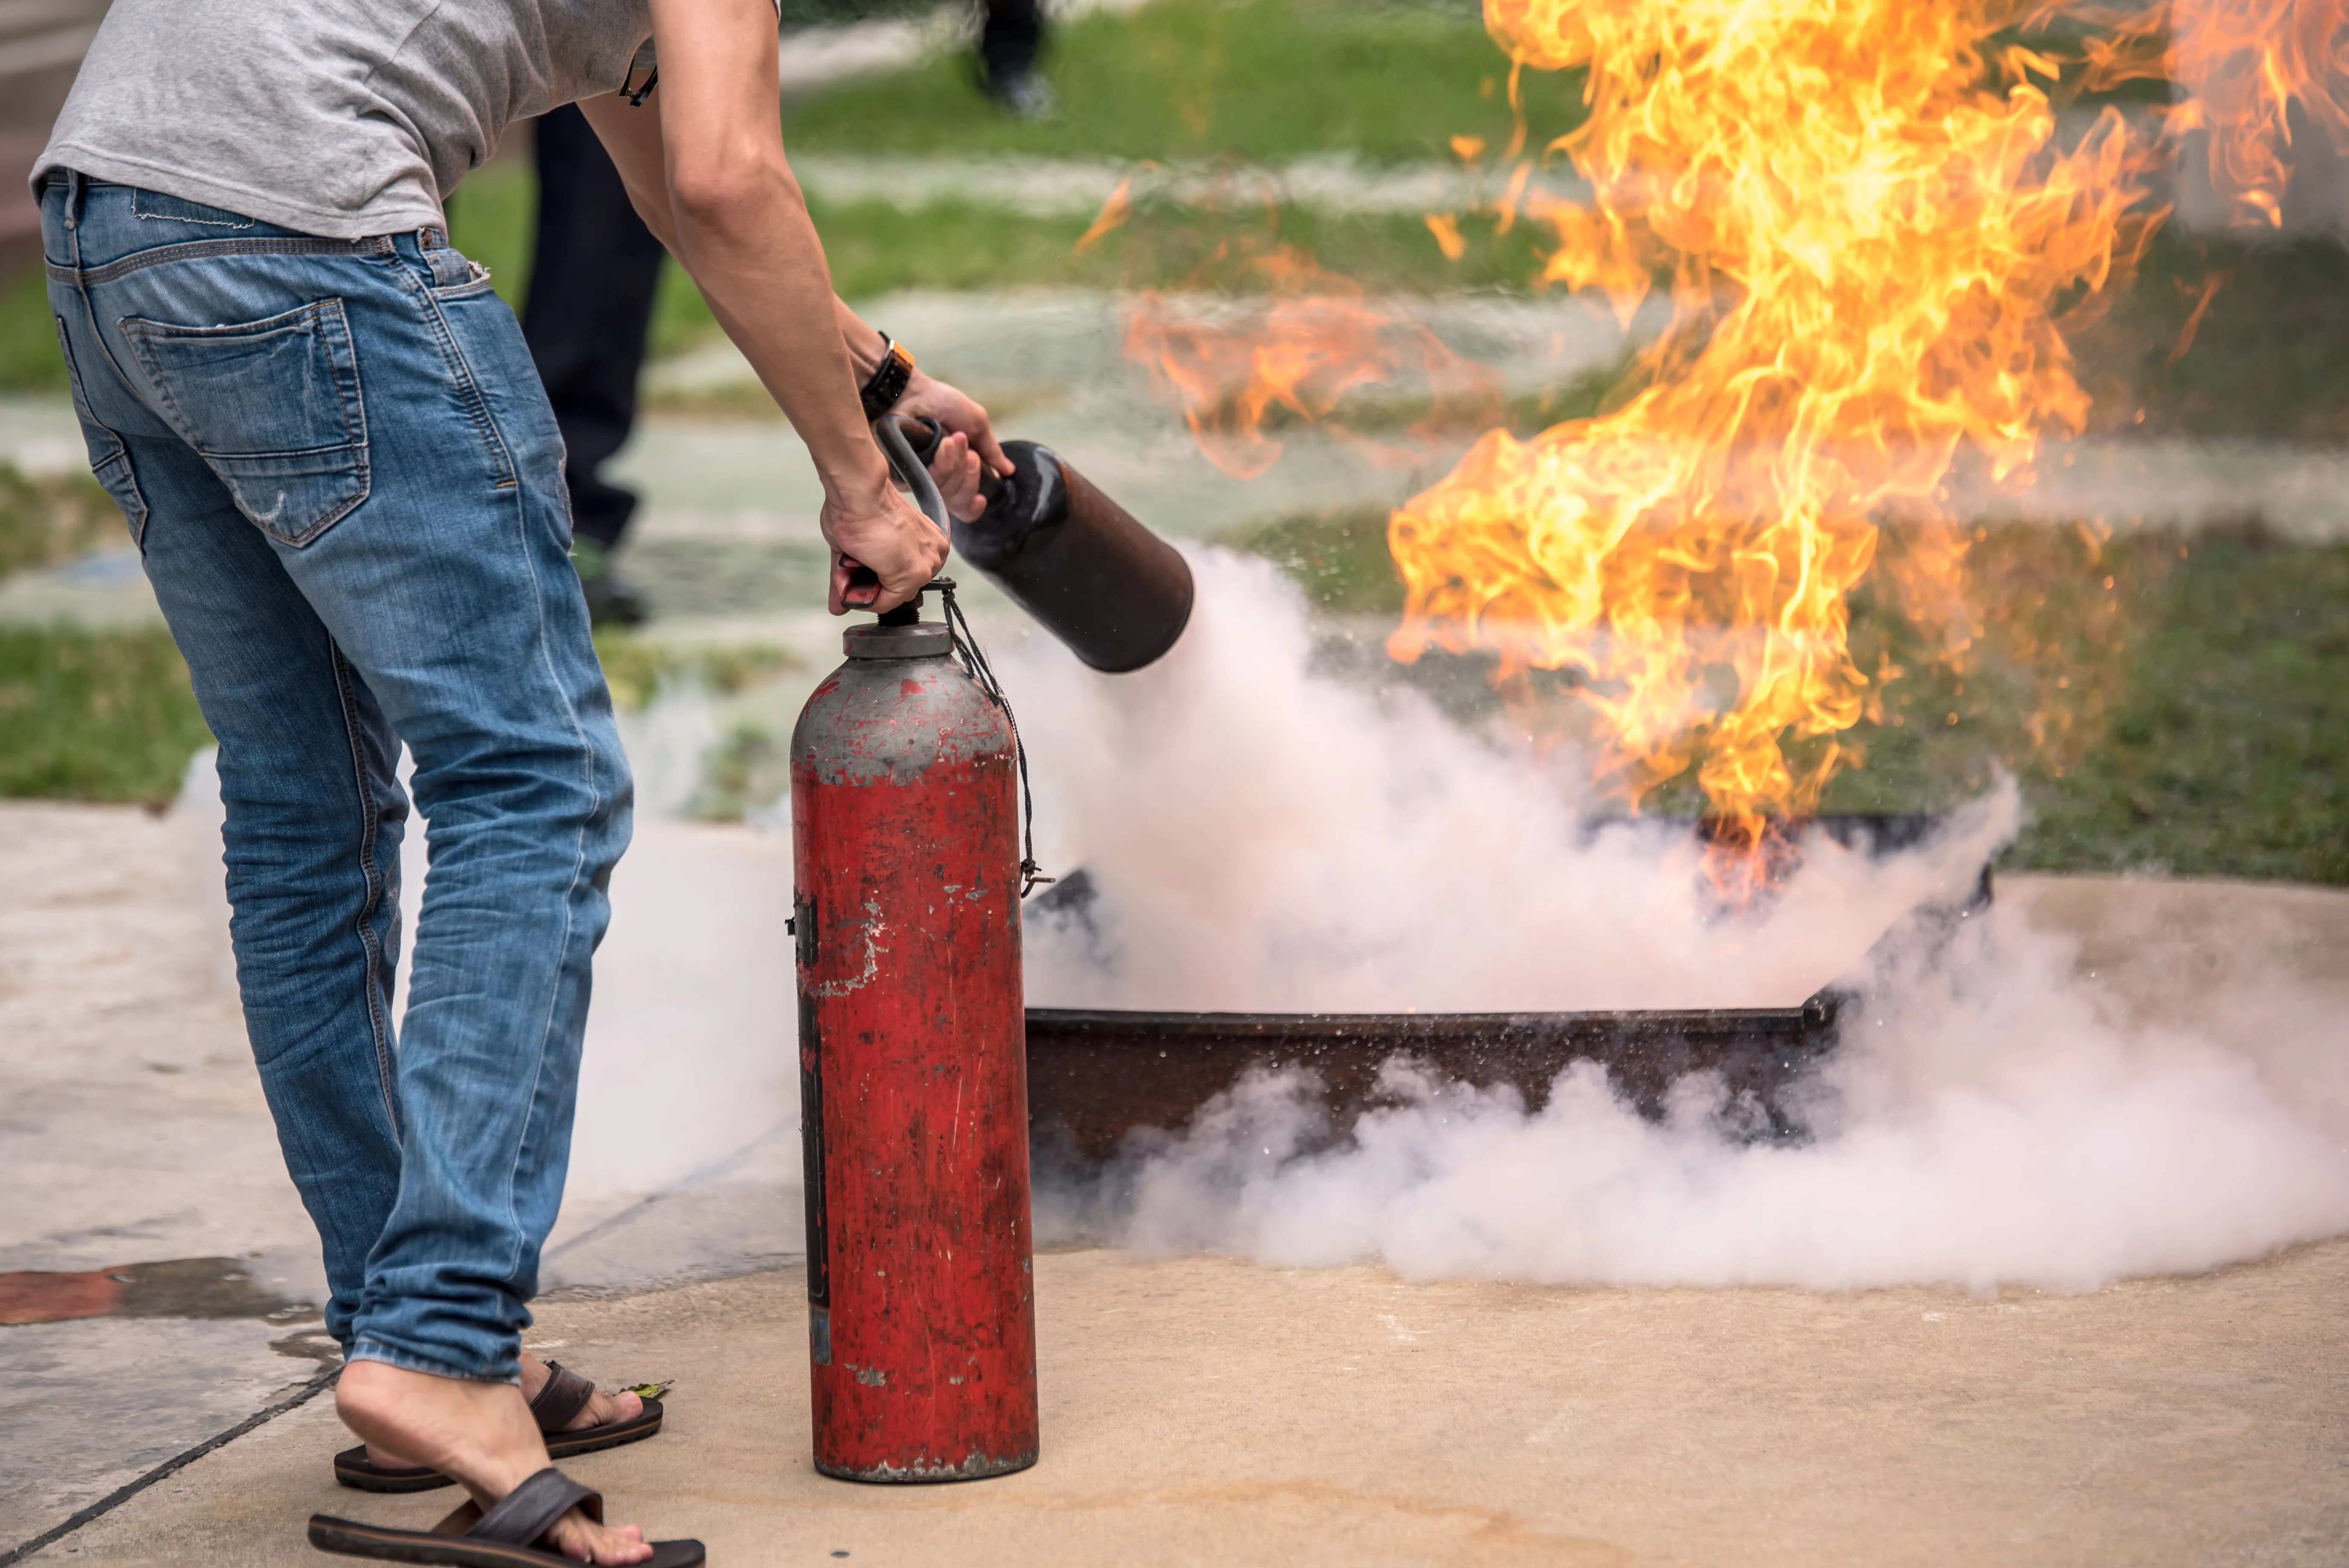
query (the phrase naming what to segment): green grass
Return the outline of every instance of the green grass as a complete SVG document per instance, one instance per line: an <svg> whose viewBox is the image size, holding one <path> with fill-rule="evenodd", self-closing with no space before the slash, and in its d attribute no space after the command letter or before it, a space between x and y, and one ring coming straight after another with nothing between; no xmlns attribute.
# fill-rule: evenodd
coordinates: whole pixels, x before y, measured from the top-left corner
<svg viewBox="0 0 2349 1568"><path fill-rule="evenodd" d="M2165 868L2181 874L2220 874L2349 885L2349 548L2295 550L2251 533L2202 540L2147 606L2131 673L2099 740L2061 780L2032 778L2028 794L2039 818L2017 851L2016 863L2037 869Z"/></svg>
<svg viewBox="0 0 2349 1568"><path fill-rule="evenodd" d="M919 15L936 9L936 0L778 0L778 9L785 28L838 25L885 16Z"/></svg>
<svg viewBox="0 0 2349 1568"><path fill-rule="evenodd" d="M1946 804L2005 766L2019 774L2033 820L2009 859L2020 868L2069 871L2160 871L2349 884L2349 688L2339 677L2349 653L2349 547L2292 548L2253 528L2178 536L2147 531L2101 546L2063 531L2018 527L1990 531L1971 552L1979 601L1992 606L1978 648L1957 666L1936 665L1875 586L1857 599L1853 640L1864 665L1887 652L1909 672L1885 690L1883 716L1850 736L1867 748L1868 767L1839 778L1826 795L1829 809L1877 810Z"/></svg>
<svg viewBox="0 0 2349 1568"><path fill-rule="evenodd" d="M0 798L47 798L152 804L174 798L191 757L212 740L195 703L184 664L168 633L160 627L91 629L67 624L0 626ZM624 632L599 632L595 642L617 705L625 712L642 711L667 680L698 680L722 696L734 696L770 680L795 662L786 651L755 645L678 653ZM709 777L694 807L698 814L730 820L780 792L775 748L765 733L742 726L715 747L704 764Z"/></svg>
<svg viewBox="0 0 2349 1568"><path fill-rule="evenodd" d="M2261 243L2167 231L2156 235L2134 283L2117 294L2108 318L2073 336L2082 383L2095 399L2092 428L2203 437L2293 438L2323 441L2349 438L2349 251L2331 240ZM2186 330L2207 285L2218 285L2189 339Z"/></svg>
<svg viewBox="0 0 2349 1568"><path fill-rule="evenodd" d="M785 132L792 148L829 151L1277 160L1317 152L1350 151L1370 160L1447 160L1453 133L1477 134L1496 147L1508 134L1500 57L1467 0L1347 5L1339 0L1161 0L1133 14L1093 13L1057 30L1050 66L1067 112L1041 126L1009 120L977 94L960 56L840 85L790 108ZM1243 211L1220 215L1148 206L1102 244L1077 254L1083 219L1023 217L959 201L909 211L863 201L813 204L840 292L856 301L900 289L1034 286L1263 288L1265 275L1238 264L1206 264L1219 244L1245 256L1286 244L1311 252L1325 268L1381 292L1524 287L1536 272L1544 235L1531 223L1496 238L1485 221L1466 222L1467 256L1448 263L1417 216ZM2262 246L2164 232L2104 320L2074 335L2097 428L2204 436L2349 437L2349 253L2328 242ZM456 242L491 267L500 291L518 306L528 278L533 190L528 167L510 160L475 173L450 204ZM37 268L0 287L0 387L57 390L64 383ZM655 354L672 354L713 337L717 325L691 282L674 265L666 269L653 331ZM1579 120L1578 77L1530 73L1524 84L1535 147ZM793 0L812 20L909 8L859 0ZM2225 277L2185 354L2170 360L2208 277Z"/></svg>
<svg viewBox="0 0 2349 1568"><path fill-rule="evenodd" d="M46 273L41 266L30 264L0 284L0 389L65 393L68 384L47 294Z"/></svg>
<svg viewBox="0 0 2349 1568"><path fill-rule="evenodd" d="M86 471L29 479L7 464L0 463L0 575L78 556L109 537L121 538L122 515L110 498Z"/></svg>
<svg viewBox="0 0 2349 1568"><path fill-rule="evenodd" d="M1160 0L1133 13L1097 12L1057 28L1045 66L1063 108L1059 119L1039 125L1008 119L978 93L967 58L941 57L905 72L845 83L793 106L785 116L787 147L846 153L1009 153L1062 158L1284 160L1315 152L1345 151L1374 162L1447 159L1453 134L1479 135L1496 149L1511 132L1505 87L1508 62L1485 35L1475 5L1461 4L1380 4L1371 0ZM1579 76L1527 76L1526 106L1536 148L1580 120Z"/></svg>
<svg viewBox="0 0 2349 1568"><path fill-rule="evenodd" d="M163 629L88 630L66 626L0 626L0 796L157 803L174 798L190 758L210 740L177 649Z"/></svg>
<svg viewBox="0 0 2349 1568"><path fill-rule="evenodd" d="M1884 689L1880 713L1841 738L1866 749L1867 764L1831 785L1825 810L1875 810L1944 808L1987 784L2000 767L2018 772L2034 817L2008 863L2054 872L2158 870L2349 885L2349 546L2292 548L2253 530L2200 535L2189 543L2152 531L2107 544L2061 528L2020 525L1980 531L1968 554L1982 634L1966 660L1937 665L1877 579L1856 595L1853 640L1864 665L1891 656L1909 672ZM163 632L0 627L0 795L151 802L174 795L188 758L207 738L176 651ZM1257 530L1235 542L1279 562L1324 608L1391 614L1401 598L1384 548L1382 513L1319 513ZM682 656L620 633L597 642L621 706L640 709L665 679L692 676L733 694L770 677L782 655L754 648ZM771 735L743 725L713 748L696 812L724 818L772 795L780 765ZM1404 678L1477 692L1476 661L1428 656ZM1682 785L1651 799L1658 811L1692 810L1695 797ZM1487 691L1454 707L1490 712ZM1896 533L1885 542L1888 562L1907 545Z"/></svg>
<svg viewBox="0 0 2349 1568"><path fill-rule="evenodd" d="M1891 599L1889 568L1917 540L1888 529L1878 573L1854 596L1852 646L1863 669L1891 660L1906 673L1882 688L1880 711L1838 740L1864 750L1866 766L1837 776L1822 809L1862 811L1944 809L1987 787L2001 769L2019 775L2033 820L2008 860L2020 868L2074 872L2148 870L2349 885L2349 546L2290 547L2254 529L2205 533L2189 541L2153 531L2103 543L2091 533L2045 524L1979 530L1966 555L1977 636L1961 658L1940 660ZM1402 593L1384 546L1384 513L1350 511L1288 518L1227 541L1277 562L1325 610L1380 616L1399 611ZM1398 674L1470 719L1492 714L1500 701L1484 679L1486 661L1432 655ZM1568 684L1537 677L1534 700L1569 732L1581 717ZM1696 811L1702 799L1685 779L1649 798L1651 810Z"/></svg>
<svg viewBox="0 0 2349 1568"><path fill-rule="evenodd" d="M1309 602L1321 610L1350 614L1400 614L1405 594L1387 546L1387 512L1374 509L1332 509L1286 517L1237 531L1218 542L1271 561L1303 589Z"/></svg>
<svg viewBox="0 0 2349 1568"><path fill-rule="evenodd" d="M794 666L798 661L788 650L769 645L749 645L709 647L683 652L616 627L604 626L595 631L595 646L618 711L630 714L646 710L665 683L680 680L698 681L721 696L736 696Z"/></svg>
<svg viewBox="0 0 2349 1568"><path fill-rule="evenodd" d="M702 783L686 807L688 815L702 821L740 821L753 811L775 802L789 790L790 763L788 738L755 721L741 721L734 725L701 758Z"/></svg>
<svg viewBox="0 0 2349 1568"><path fill-rule="evenodd" d="M838 293L854 302L908 288L969 290L1046 286L1174 289L1198 282L1227 291L1257 292L1271 286L1269 274L1229 259L1209 264L1217 245L1244 257L1289 244L1312 252L1323 266L1375 291L1421 292L1514 286L1534 271L1536 237L1523 226L1507 239L1474 246L1459 263L1447 262L1422 222L1405 215L1329 215L1298 209L1222 216L1185 211L1154 212L1081 253L1075 248L1090 223L1085 218L1026 218L967 202L946 201L905 211L880 201L810 201ZM499 168L473 177L450 205L452 242L492 269L493 284L518 311L523 304L530 269L532 182L525 170ZM719 324L689 278L673 262L665 267L651 335L655 356L674 354L716 337Z"/></svg>

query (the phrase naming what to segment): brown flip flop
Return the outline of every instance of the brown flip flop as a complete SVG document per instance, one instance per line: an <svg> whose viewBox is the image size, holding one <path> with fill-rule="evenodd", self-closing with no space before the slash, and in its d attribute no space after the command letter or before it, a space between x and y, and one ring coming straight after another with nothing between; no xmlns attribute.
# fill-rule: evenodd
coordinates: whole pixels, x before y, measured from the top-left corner
<svg viewBox="0 0 2349 1568"><path fill-rule="evenodd" d="M574 1482L551 1465L528 1478L484 1513L470 1501L430 1531L402 1530L365 1524L321 1514L312 1515L308 1529L309 1542L322 1551L374 1559L458 1568L579 1568L574 1560L544 1548L546 1531L574 1506L600 1524L603 1521L602 1494ZM640 1568L692 1568L706 1562L701 1542L686 1539L653 1542L653 1554Z"/></svg>
<svg viewBox="0 0 2349 1568"><path fill-rule="evenodd" d="M549 1362L550 1378L529 1408L546 1439L550 1459L559 1460L635 1442L657 1434L663 1424L663 1406L657 1398L645 1398L638 1417L570 1431L563 1430L596 1392L594 1382L564 1369L559 1362ZM446 1473L429 1466L379 1466L369 1461L364 1443L336 1455L334 1464L336 1479L342 1485L373 1492L399 1493L426 1491L454 1484Z"/></svg>

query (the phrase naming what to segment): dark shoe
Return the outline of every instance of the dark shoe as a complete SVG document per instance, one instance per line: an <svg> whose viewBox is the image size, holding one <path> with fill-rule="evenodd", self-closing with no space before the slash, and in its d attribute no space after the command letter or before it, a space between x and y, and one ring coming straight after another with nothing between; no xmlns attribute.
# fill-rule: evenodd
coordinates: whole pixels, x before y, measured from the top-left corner
<svg viewBox="0 0 2349 1568"><path fill-rule="evenodd" d="M458 1568L578 1568L574 1560L545 1548L545 1532L574 1506L600 1524L603 1517L602 1495L574 1481L551 1466L528 1478L484 1513L470 1501L430 1531L398 1530L315 1514L309 1522L309 1542L322 1551L382 1560ZM694 1568L707 1560L702 1542L691 1539L652 1542L654 1553L641 1568Z"/></svg>
<svg viewBox="0 0 2349 1568"><path fill-rule="evenodd" d="M592 624L628 626L639 625L649 618L649 609L639 589L625 576L608 573L592 582L582 581Z"/></svg>
<svg viewBox="0 0 2349 1568"><path fill-rule="evenodd" d="M1041 72L1031 69L989 77L986 88L988 97L1014 118L1031 122L1044 122L1059 118L1058 98Z"/></svg>
<svg viewBox="0 0 2349 1568"><path fill-rule="evenodd" d="M636 585L614 567L607 548L593 539L575 535L572 555L594 624L637 625L648 619L649 608Z"/></svg>
<svg viewBox="0 0 2349 1568"><path fill-rule="evenodd" d="M657 1435L663 1424L663 1406L657 1398L646 1398L638 1417L574 1430L564 1429L594 1396L595 1384L563 1368L559 1362L549 1362L550 1378L530 1408L553 1459L564 1459L637 1441ZM364 1443L335 1456L335 1477L341 1485L376 1492L410 1492L453 1485L452 1478L428 1466L380 1466L369 1461Z"/></svg>

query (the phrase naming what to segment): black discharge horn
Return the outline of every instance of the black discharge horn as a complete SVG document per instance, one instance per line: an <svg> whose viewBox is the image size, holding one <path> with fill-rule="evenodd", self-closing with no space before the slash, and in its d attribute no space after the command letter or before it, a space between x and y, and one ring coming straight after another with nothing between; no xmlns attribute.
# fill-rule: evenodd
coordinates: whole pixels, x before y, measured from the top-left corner
<svg viewBox="0 0 2349 1568"><path fill-rule="evenodd" d="M1092 667L1105 673L1127 673L1146 666L1172 648L1186 624L1195 593L1192 574L1183 556L1046 447L1027 440L1001 443L1015 469L1009 477L989 473L983 481L986 511L973 521L952 521L950 535L955 551ZM907 459L926 467L943 433L935 420L889 416L874 425L876 438L902 469Z"/></svg>

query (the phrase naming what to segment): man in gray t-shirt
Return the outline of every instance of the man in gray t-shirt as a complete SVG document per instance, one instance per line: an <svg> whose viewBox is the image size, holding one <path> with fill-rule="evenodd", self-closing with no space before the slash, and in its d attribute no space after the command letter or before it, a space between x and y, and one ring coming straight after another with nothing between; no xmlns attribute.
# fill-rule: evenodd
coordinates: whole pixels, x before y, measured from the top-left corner
<svg viewBox="0 0 2349 1568"><path fill-rule="evenodd" d="M698 1542L660 1543L595 1521L548 1459L653 1435L662 1411L520 1355L542 1246L561 1201L594 949L608 919L607 882L627 838L631 786L574 571L559 435L512 315L444 234L443 199L513 119L578 100L649 227L687 268L807 445L825 491L819 522L833 551L829 606L887 609L909 600L946 560L946 540L895 490L867 423L891 408L945 425L932 470L954 511L975 516L983 466L1009 472L983 411L840 303L781 142L775 7L758 0L115 0L36 169L51 302L95 475L121 506L218 743L233 932L247 1026L290 1172L320 1231L329 1288L326 1320L347 1355L336 1405L365 1443L336 1460L338 1480L381 1491L461 1482L488 1512L474 1534L605 1563L698 1563ZM399 944L398 851L409 804L396 766L405 746L431 851L407 1010L395 1033L388 1006ZM485 1560L482 1547L320 1517L311 1539L328 1550L423 1563Z"/></svg>

